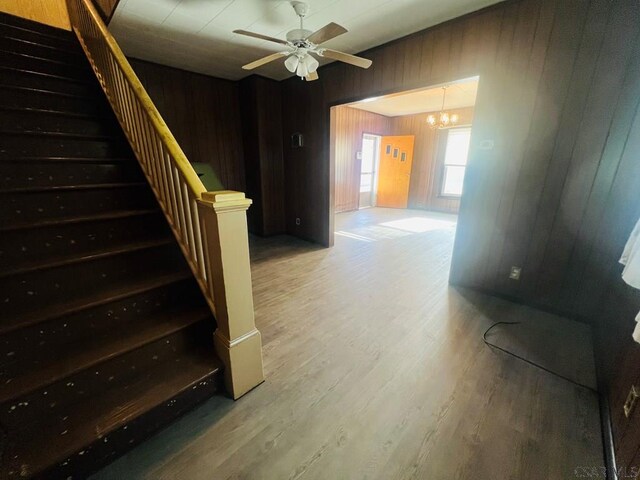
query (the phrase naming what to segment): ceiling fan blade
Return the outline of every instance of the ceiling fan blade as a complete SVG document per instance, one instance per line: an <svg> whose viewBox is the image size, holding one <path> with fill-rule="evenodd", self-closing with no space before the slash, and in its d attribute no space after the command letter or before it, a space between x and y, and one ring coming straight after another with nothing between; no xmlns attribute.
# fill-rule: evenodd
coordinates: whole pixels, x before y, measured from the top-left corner
<svg viewBox="0 0 640 480"><path fill-rule="evenodd" d="M239 34L251 37L269 41L285 45L290 45L287 41L264 35L257 33L251 32L244 30L234 30L233 33Z"/></svg>
<svg viewBox="0 0 640 480"><path fill-rule="evenodd" d="M319 54L325 57L344 62L364 69L368 68L372 65L372 61L364 58L330 49L322 49L321 54L319 51Z"/></svg>
<svg viewBox="0 0 640 480"><path fill-rule="evenodd" d="M273 61L278 59L289 54L288 52L279 52L267 56L252 62L241 67L245 70L251 70Z"/></svg>
<svg viewBox="0 0 640 480"><path fill-rule="evenodd" d="M310 35L306 40L318 45L323 43L347 32L347 29L335 23L331 22L325 26Z"/></svg>
<svg viewBox="0 0 640 480"><path fill-rule="evenodd" d="M318 80L319 77L316 71L310 73L305 77L304 77L306 81L311 81Z"/></svg>

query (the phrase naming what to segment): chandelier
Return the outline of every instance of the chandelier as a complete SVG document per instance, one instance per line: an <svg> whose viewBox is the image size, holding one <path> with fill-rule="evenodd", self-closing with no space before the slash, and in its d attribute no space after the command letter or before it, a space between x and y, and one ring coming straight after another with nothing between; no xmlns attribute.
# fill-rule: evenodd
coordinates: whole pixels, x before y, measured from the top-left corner
<svg viewBox="0 0 640 480"><path fill-rule="evenodd" d="M442 87L443 91L443 95L442 106L441 110L438 115L430 114L427 118L427 122L431 128L438 129L442 129L454 126L459 120L459 115L455 114L451 114L445 111L445 106L446 92L447 86Z"/></svg>

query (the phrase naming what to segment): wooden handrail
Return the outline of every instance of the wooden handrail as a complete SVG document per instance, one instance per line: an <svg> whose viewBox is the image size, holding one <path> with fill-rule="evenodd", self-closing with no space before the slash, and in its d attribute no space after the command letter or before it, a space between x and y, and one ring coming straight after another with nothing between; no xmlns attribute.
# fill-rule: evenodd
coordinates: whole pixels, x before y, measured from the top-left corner
<svg viewBox="0 0 640 480"><path fill-rule="evenodd" d="M159 133L162 141L184 177L194 195L199 198L206 189L159 112L114 38L110 33L97 10L91 1L82 1L88 13L92 18L95 26L101 33L115 60L129 83L134 93L144 108L144 111L155 128Z"/></svg>
<svg viewBox="0 0 640 480"><path fill-rule="evenodd" d="M72 27L152 189L190 267L217 321L214 343L219 355L225 364L225 378L229 392L237 398L263 381L260 334L254 324L246 216L246 210L252 202L241 192L207 192L204 186L94 6L90 0L66 0Z"/></svg>

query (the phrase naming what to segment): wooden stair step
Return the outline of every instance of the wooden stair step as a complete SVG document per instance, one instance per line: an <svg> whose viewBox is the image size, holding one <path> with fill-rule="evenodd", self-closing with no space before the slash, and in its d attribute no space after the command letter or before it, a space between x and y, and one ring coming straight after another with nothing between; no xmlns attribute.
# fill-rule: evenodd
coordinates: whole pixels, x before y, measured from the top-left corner
<svg viewBox="0 0 640 480"><path fill-rule="evenodd" d="M17 86L21 86L25 88L42 89L55 92L85 95L96 95L101 91L100 86L95 84L95 79L89 76L85 77L71 77L49 72L35 71L23 68L18 68L14 66L0 64L0 78L5 85Z"/></svg>
<svg viewBox="0 0 640 480"><path fill-rule="evenodd" d="M94 74L88 63L84 64L77 64L63 63L29 55L8 52L0 50L0 63L11 66L16 69L47 73L72 78L84 79Z"/></svg>
<svg viewBox="0 0 640 480"><path fill-rule="evenodd" d="M63 49L54 45L44 45L31 39L20 38L19 34L10 35L4 36L1 49L6 51L25 54L57 61L64 63L66 62L75 63L87 63L86 57L80 49Z"/></svg>
<svg viewBox="0 0 640 480"><path fill-rule="evenodd" d="M1 467L0 474L4 478L21 478L20 475L62 478L84 476L94 471L105 462L109 461L170 423L186 410L206 399L220 389L222 367L219 361L209 352L195 350L156 364L128 383L94 396L49 420L39 423L35 435L33 429L25 428L16 435L7 439L6 454L7 462Z"/></svg>
<svg viewBox="0 0 640 480"><path fill-rule="evenodd" d="M4 191L26 187L36 187L59 186L72 183L78 186L105 184L145 183L145 177L138 163L133 160L129 162L92 163L36 162L12 163L0 161L0 178Z"/></svg>
<svg viewBox="0 0 640 480"><path fill-rule="evenodd" d="M0 225L0 232L29 229L38 229L61 225L101 221L109 219L126 218L132 216L136 216L147 213L155 213L156 209L136 209L132 210L112 211L93 215L81 215L26 222L18 222L11 225Z"/></svg>
<svg viewBox="0 0 640 480"><path fill-rule="evenodd" d="M0 335L33 325L60 317L73 314L138 294L169 284L178 282L192 277L191 272L186 271L170 272L151 278L138 278L121 284L92 295L69 301L62 301L32 312L27 315L22 315L18 320L0 325Z"/></svg>
<svg viewBox="0 0 640 480"><path fill-rule="evenodd" d="M95 185L91 188L59 189L54 191L41 187L36 191L0 193L0 231L15 229L45 221L63 221L68 218L74 219L84 216L91 216L118 211L127 211L147 209L157 206L156 200L149 186L136 184L117 184L115 185Z"/></svg>
<svg viewBox="0 0 640 480"><path fill-rule="evenodd" d="M106 140L121 141L122 137L114 132L106 133L96 133L94 134L83 131L75 131L71 132L65 131L36 130L30 129L15 128L11 130L4 128L0 130L0 136L20 136L27 137L27 142L31 138L36 137L40 141L45 138L62 139L82 139L90 141L93 140Z"/></svg>
<svg viewBox="0 0 640 480"><path fill-rule="evenodd" d="M0 134L0 157L51 155L85 157L90 156L111 158L131 154L131 148L124 138L116 139L108 138L104 139L84 137L74 137L58 135L35 135L36 141L25 139L27 135L11 133Z"/></svg>
<svg viewBox="0 0 640 480"><path fill-rule="evenodd" d="M177 316L188 310L202 309L208 313L207 303L200 293L194 278L185 278L175 282L171 282L143 291L138 292L130 296L41 322L3 334L0 344L0 383L11 383L10 379L44 368L55 362L61 351L66 359L74 352L85 350L88 346L103 344L114 336L124 337L139 331L151 322L159 321L172 311ZM45 400L34 394L23 400L34 403ZM20 422L29 421L12 415L11 419ZM214 324L209 312L208 323Z"/></svg>
<svg viewBox="0 0 640 480"><path fill-rule="evenodd" d="M92 97L87 97L71 93L19 86L0 83L0 105L6 108L29 110L43 110L62 113L96 117L114 119L113 114L105 99L98 96Z"/></svg>
<svg viewBox="0 0 640 480"><path fill-rule="evenodd" d="M127 156L109 157L92 157L45 155L39 155L37 156L13 156L0 159L0 163L30 163L66 163L77 164L88 163L109 164L126 162L125 163L138 162L132 157Z"/></svg>
<svg viewBox="0 0 640 480"><path fill-rule="evenodd" d="M30 26L16 24L3 18L0 18L0 37L6 37L17 38L39 44L45 46L55 47L67 51L82 51L75 34L68 32L61 34L58 32L53 32L53 34L35 29Z"/></svg>
<svg viewBox="0 0 640 480"><path fill-rule="evenodd" d="M147 187L147 182L140 182L138 178L138 181L111 183L87 184L65 185L53 185L17 187L0 190L0 194L22 193L22 194L50 192L51 193L69 191L76 191L102 189L110 189L126 187Z"/></svg>
<svg viewBox="0 0 640 480"><path fill-rule="evenodd" d="M181 272L190 273L178 244L172 244L149 247L143 250L122 253L107 257L97 257L82 263L66 264L53 269L29 272L23 274L0 278L0 289L3 307L0 317L0 324L3 330L25 321L32 322L45 318L58 311L61 298L65 305L69 302L80 305L100 294L106 294L115 287L156 277Z"/></svg>
<svg viewBox="0 0 640 480"><path fill-rule="evenodd" d="M36 228L8 231L3 232L0 236L0 270L17 268L23 265L35 264L49 258L63 258L72 255L80 256L123 245L170 237L172 234L164 216L158 208L134 212L124 212L126 215L92 217L85 222L70 222L58 224L41 225Z"/></svg>
<svg viewBox="0 0 640 480"><path fill-rule="evenodd" d="M0 271L0 279L7 277L29 273L81 263L104 258L116 255L133 252L166 245L173 244L175 240L172 236L166 236L163 238L157 238L144 242L139 242L121 245L112 245L109 249L102 248L98 250L90 252L83 252L80 256L70 251L67 255L56 258L49 257L44 261L40 260Z"/></svg>
<svg viewBox="0 0 640 480"><path fill-rule="evenodd" d="M39 109L27 109L12 107L0 107L0 130L7 132L41 134L49 134L87 136L94 138L121 138L122 132L114 122L105 122L92 116L72 114L53 110Z"/></svg>
<svg viewBox="0 0 640 480"><path fill-rule="evenodd" d="M124 332L114 332L110 338L98 338L91 342L84 342L74 350L67 351L63 357L53 358L45 364L34 370L28 371L22 371L20 375L7 378L3 375L0 384L0 404L24 396L35 390L40 389L84 370L128 352L139 348L148 343L154 342L188 326L211 316L210 310L206 307L200 307L182 311L169 311L138 325L134 329Z"/></svg>

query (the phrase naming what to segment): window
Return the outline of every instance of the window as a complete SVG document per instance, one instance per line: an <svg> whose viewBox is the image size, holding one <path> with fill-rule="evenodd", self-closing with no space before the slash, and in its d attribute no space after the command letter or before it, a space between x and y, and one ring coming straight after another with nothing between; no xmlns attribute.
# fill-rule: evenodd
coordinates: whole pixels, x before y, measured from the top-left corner
<svg viewBox="0 0 640 480"><path fill-rule="evenodd" d="M466 167L470 141L471 131L471 127L449 129L447 134L441 190L442 196L462 196L463 183Z"/></svg>

